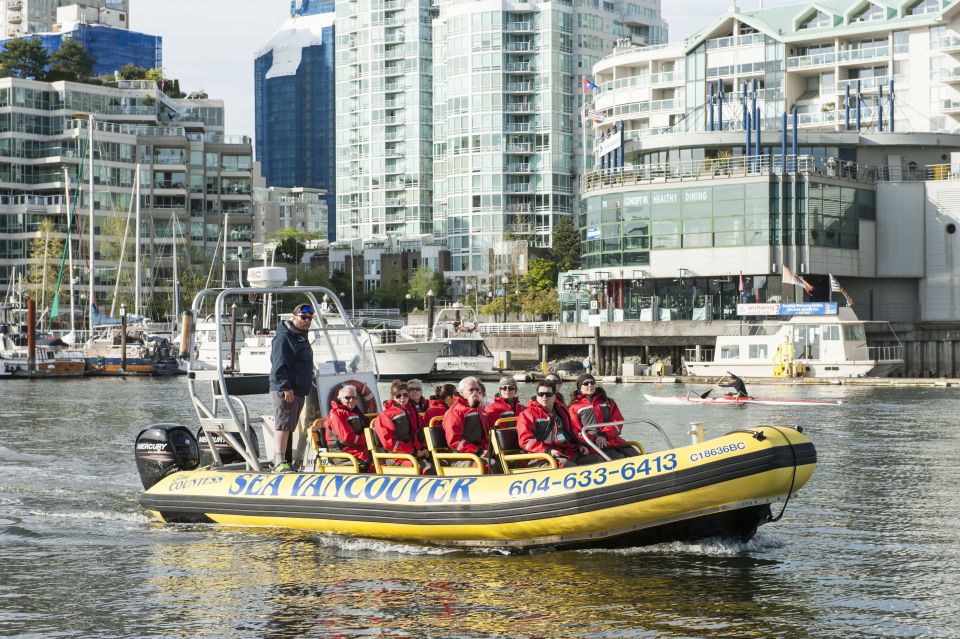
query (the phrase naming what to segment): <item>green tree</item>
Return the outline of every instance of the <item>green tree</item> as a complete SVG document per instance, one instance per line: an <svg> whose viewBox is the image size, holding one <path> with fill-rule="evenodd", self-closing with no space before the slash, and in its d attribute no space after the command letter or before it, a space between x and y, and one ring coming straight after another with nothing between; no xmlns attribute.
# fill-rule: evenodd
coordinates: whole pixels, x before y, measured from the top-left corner
<svg viewBox="0 0 960 639"><path fill-rule="evenodd" d="M522 285L524 289L535 291L551 291L556 292L558 271L558 266L556 262L543 258L535 258L530 261L527 273L522 279Z"/></svg>
<svg viewBox="0 0 960 639"><path fill-rule="evenodd" d="M51 74L56 73L66 79L71 79L82 82L88 79L93 72L95 61L80 42L71 39L63 41L60 48L50 56L51 66Z"/></svg>
<svg viewBox="0 0 960 639"><path fill-rule="evenodd" d="M133 80L144 79L146 78L147 70L132 63L127 63L120 71L120 77L124 80Z"/></svg>
<svg viewBox="0 0 960 639"><path fill-rule="evenodd" d="M55 294L60 264L64 246L63 239L55 234L55 226L48 217L41 221L38 229L39 235L32 240L30 254L31 262L27 274L27 279L29 286L38 305L47 306L51 305Z"/></svg>
<svg viewBox="0 0 960 639"><path fill-rule="evenodd" d="M408 287L407 283L403 281L394 280L383 286L370 292L365 295L365 300L381 308L401 308L405 301L405 297L408 291Z"/></svg>
<svg viewBox="0 0 960 639"><path fill-rule="evenodd" d="M559 272L563 272L581 268L580 237L574 228L570 217L564 216L559 219L554 229L553 244L553 251Z"/></svg>
<svg viewBox="0 0 960 639"><path fill-rule="evenodd" d="M7 41L0 53L0 77L16 77L26 79L41 80L45 78L46 72L50 59L39 38L15 38Z"/></svg>
<svg viewBox="0 0 960 639"><path fill-rule="evenodd" d="M410 280L408 289L412 300L420 300L415 303L422 304L427 292L432 290L434 294L434 299L439 299L446 295L446 283L441 274L434 271L428 268L419 268Z"/></svg>
<svg viewBox="0 0 960 639"><path fill-rule="evenodd" d="M277 231L272 237L271 240L277 242L276 255L277 259L281 261L293 264L299 264L306 250L306 243L308 240L315 239L315 235L307 232L289 228Z"/></svg>

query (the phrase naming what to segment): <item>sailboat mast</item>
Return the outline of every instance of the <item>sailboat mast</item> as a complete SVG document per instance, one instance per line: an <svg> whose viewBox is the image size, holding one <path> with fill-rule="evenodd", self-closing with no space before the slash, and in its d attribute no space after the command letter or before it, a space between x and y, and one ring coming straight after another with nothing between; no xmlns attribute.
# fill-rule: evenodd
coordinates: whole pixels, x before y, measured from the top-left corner
<svg viewBox="0 0 960 639"><path fill-rule="evenodd" d="M72 243L72 228L73 212L70 205L70 180L68 167L63 167L65 187L65 207L68 216L67 225L67 242L68 264L69 284L70 306L70 326L71 334L75 334L74 295L73 260Z"/></svg>
<svg viewBox="0 0 960 639"><path fill-rule="evenodd" d="M172 229L173 245L172 249L173 265L173 300L174 322L179 321L180 314L179 303L179 283L178 270L177 247L177 227L178 221L175 210L172 213Z"/></svg>
<svg viewBox="0 0 960 639"><path fill-rule="evenodd" d="M223 239L222 268L222 276L221 285L224 289L227 287L226 279L227 275L227 242L229 227L229 212L224 212Z"/></svg>
<svg viewBox="0 0 960 639"><path fill-rule="evenodd" d="M135 265L134 302L134 315L139 314L141 310L140 288L141 280L140 263L141 259L140 224L140 166L139 162L136 166L136 173L134 185L135 209Z"/></svg>
<svg viewBox="0 0 960 639"><path fill-rule="evenodd" d="M94 117L91 113L88 118L89 136L88 142L89 150L88 184L89 192L88 211L89 217L88 240L89 264L89 288L88 293L89 297L87 310L89 318L88 329L89 327L89 337L93 338L93 317L92 310L95 302L94 291L94 188L93 161L94 154L93 145L93 141Z"/></svg>

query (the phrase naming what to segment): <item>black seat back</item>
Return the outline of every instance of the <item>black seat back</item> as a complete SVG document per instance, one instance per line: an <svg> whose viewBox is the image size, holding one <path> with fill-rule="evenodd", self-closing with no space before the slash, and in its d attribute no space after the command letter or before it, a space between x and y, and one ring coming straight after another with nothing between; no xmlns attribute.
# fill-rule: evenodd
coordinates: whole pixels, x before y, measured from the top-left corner
<svg viewBox="0 0 960 639"><path fill-rule="evenodd" d="M429 450L443 451L448 449L445 433L441 426L430 426L423 430L426 441Z"/></svg>
<svg viewBox="0 0 960 639"><path fill-rule="evenodd" d="M520 450L517 428L498 428L490 431L496 437L499 450L504 453L510 453Z"/></svg>
<svg viewBox="0 0 960 639"><path fill-rule="evenodd" d="M225 381L226 387L229 394L235 396L243 395L264 394L269 393L269 375L241 375L237 376L226 376ZM222 395L219 380L214 380L214 389L217 395Z"/></svg>

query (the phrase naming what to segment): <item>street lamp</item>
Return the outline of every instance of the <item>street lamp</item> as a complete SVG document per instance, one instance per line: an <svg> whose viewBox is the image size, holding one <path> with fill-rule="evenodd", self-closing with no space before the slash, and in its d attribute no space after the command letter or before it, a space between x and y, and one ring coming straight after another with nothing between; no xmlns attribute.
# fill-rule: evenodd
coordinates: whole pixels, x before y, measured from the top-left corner
<svg viewBox="0 0 960 639"><path fill-rule="evenodd" d="M465 289L465 301L468 305L469 301L469 298L470 294L474 287L470 284L466 284Z"/></svg>
<svg viewBox="0 0 960 639"><path fill-rule="evenodd" d="M507 290L508 278L505 274L501 279L501 283L503 287L504 305L504 316L503 320L505 324L507 320Z"/></svg>
<svg viewBox="0 0 960 639"><path fill-rule="evenodd" d="M409 305L411 298L411 294L407 293L405 296L404 305L404 315L408 315L409 311Z"/></svg>

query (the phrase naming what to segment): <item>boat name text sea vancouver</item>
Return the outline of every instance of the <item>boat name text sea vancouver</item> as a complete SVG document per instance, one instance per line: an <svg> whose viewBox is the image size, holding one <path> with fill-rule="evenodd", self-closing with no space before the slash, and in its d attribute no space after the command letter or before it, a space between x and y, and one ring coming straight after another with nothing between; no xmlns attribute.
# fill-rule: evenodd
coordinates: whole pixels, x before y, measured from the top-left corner
<svg viewBox="0 0 960 639"><path fill-rule="evenodd" d="M322 497L372 500L382 498L389 502L405 501L409 503L453 503L470 501L470 488L477 478L441 479L412 477L325 475L301 475L288 479L282 476L251 473L236 475L227 492L232 495L280 497Z"/></svg>

